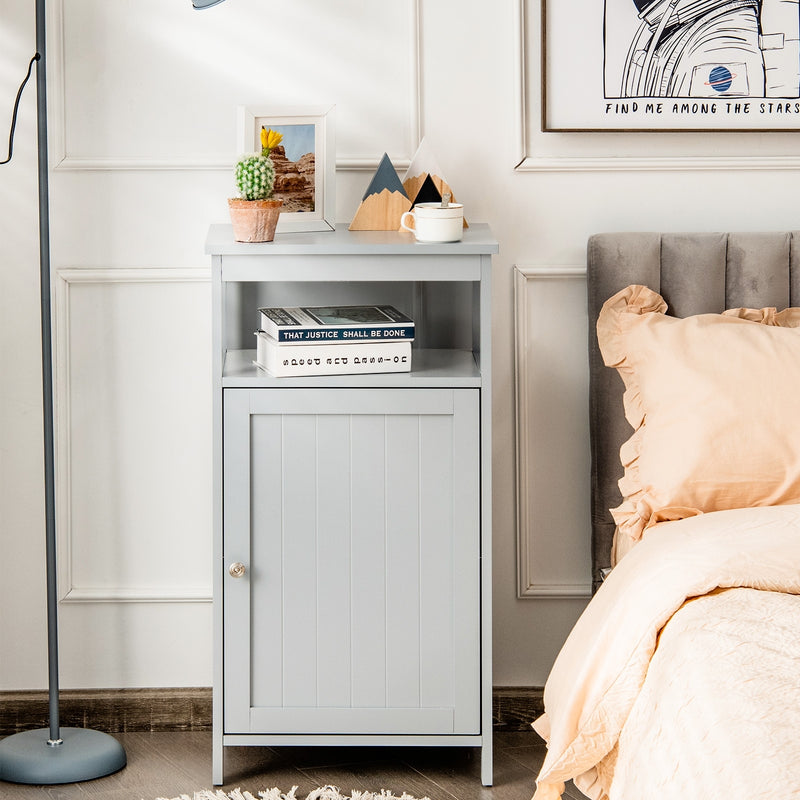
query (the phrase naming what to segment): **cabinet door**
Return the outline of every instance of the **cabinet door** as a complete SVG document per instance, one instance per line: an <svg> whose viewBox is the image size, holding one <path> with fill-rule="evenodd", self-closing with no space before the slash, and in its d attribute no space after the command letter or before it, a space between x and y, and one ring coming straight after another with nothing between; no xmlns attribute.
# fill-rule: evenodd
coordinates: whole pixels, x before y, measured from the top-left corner
<svg viewBox="0 0 800 800"><path fill-rule="evenodd" d="M472 389L229 389L224 391L224 724L226 733L387 733L404 734L479 733L480 667L480 518L479 391ZM230 577L228 566L239 561L247 567L243 577Z"/></svg>

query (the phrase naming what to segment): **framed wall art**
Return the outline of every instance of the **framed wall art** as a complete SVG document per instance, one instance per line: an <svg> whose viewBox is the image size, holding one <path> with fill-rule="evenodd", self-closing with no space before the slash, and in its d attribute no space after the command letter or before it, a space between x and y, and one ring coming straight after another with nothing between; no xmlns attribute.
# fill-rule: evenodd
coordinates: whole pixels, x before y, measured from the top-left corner
<svg viewBox="0 0 800 800"><path fill-rule="evenodd" d="M577 0L571 3L542 0L543 131L634 131L638 130L719 131L790 131L800 129L800 18L796 4L773 0Z"/></svg>
<svg viewBox="0 0 800 800"><path fill-rule="evenodd" d="M335 207L335 107L261 108L241 106L238 110L237 122L239 150L243 153L261 151L261 127L281 134L280 143L271 150L270 157L275 165L276 177L273 197L283 199L283 204L277 227L277 232L333 230Z"/></svg>

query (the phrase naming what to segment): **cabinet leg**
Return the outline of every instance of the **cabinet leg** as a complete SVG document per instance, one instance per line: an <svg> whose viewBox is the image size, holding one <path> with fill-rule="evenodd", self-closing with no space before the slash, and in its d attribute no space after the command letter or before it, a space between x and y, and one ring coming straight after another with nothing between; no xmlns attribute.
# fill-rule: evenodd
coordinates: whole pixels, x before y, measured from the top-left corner
<svg viewBox="0 0 800 800"><path fill-rule="evenodd" d="M220 736L214 736L212 739L212 785L217 786L224 784L224 750Z"/></svg>
<svg viewBox="0 0 800 800"><path fill-rule="evenodd" d="M493 745L491 734L485 738L481 750L481 781L483 786L492 786L493 782Z"/></svg>

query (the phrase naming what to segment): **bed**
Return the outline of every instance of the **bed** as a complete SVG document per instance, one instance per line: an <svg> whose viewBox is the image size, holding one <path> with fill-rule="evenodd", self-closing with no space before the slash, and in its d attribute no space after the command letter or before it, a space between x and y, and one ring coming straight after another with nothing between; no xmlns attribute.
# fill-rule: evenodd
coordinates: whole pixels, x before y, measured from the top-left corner
<svg viewBox="0 0 800 800"><path fill-rule="evenodd" d="M534 800L557 800L570 780L591 800L628 800L800 798L800 307L800 233L598 234L589 239L587 261L589 312L593 597L562 648L545 687L545 713L533 723L548 745L538 780Z"/></svg>

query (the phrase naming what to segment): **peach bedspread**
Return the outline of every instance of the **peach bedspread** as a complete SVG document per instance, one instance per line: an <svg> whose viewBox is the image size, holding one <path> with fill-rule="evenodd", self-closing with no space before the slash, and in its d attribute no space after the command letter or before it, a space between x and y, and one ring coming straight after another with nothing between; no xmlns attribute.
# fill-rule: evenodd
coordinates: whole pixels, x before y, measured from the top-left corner
<svg viewBox="0 0 800 800"><path fill-rule="evenodd" d="M533 725L548 742L548 752L536 784L535 800L556 800L570 778L592 800L669 800L673 798L800 798L800 505L728 510L656 525L619 563L580 618L558 657L545 688L545 713Z"/></svg>

